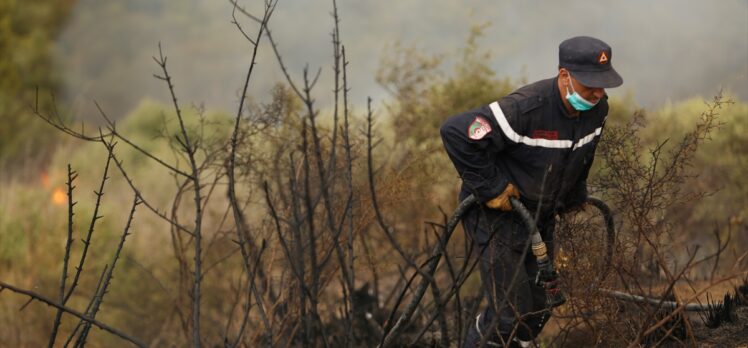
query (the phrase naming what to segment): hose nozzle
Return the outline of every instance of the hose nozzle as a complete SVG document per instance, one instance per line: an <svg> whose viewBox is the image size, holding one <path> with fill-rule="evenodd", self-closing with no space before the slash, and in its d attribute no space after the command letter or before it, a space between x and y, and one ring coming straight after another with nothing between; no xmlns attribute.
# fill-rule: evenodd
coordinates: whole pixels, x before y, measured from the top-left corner
<svg viewBox="0 0 748 348"><path fill-rule="evenodd" d="M558 307L566 302L566 299L561 289L558 273L554 270L551 260L547 257L543 260L539 260L538 265L539 269L535 280L535 284L544 288L546 293L546 303L547 307L552 308Z"/></svg>

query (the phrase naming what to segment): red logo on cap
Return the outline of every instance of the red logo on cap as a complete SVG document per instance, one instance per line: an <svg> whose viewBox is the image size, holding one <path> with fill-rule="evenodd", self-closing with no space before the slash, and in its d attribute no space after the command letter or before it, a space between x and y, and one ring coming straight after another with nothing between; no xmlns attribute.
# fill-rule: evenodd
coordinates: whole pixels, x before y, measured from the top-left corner
<svg viewBox="0 0 748 348"><path fill-rule="evenodd" d="M605 64L610 60L605 52L606 51L602 51L599 55L597 60L599 64Z"/></svg>

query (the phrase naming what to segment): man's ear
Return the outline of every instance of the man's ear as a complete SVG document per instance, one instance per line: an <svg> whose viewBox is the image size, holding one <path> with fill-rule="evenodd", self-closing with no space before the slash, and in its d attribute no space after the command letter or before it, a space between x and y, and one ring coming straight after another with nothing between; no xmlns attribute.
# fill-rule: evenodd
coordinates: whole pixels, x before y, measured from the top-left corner
<svg viewBox="0 0 748 348"><path fill-rule="evenodd" d="M558 79L560 83L560 87L561 86L568 88L568 86L570 82L570 75L567 69L563 68L559 68L558 75Z"/></svg>

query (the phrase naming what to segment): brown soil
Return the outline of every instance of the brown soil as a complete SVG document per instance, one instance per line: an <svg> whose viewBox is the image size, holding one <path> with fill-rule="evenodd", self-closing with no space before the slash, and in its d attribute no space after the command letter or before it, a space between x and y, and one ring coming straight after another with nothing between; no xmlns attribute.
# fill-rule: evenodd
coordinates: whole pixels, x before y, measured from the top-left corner
<svg viewBox="0 0 748 348"><path fill-rule="evenodd" d="M686 317L693 327L693 341L687 337L681 341L673 340L668 340L658 347L679 347L683 346L692 347L720 348L725 347L748 348L748 306L742 305L736 309L737 320L732 323L726 322L714 329L706 327L698 313L688 313ZM616 346L623 343L614 339L611 342L610 337L598 337L597 341L588 330L579 327L565 333L566 337L560 347L601 347ZM554 317L544 329L539 341L541 347L558 346L559 340L554 340L562 332L561 327L568 325L568 321ZM726 292L735 293L735 287L740 283L733 281L711 286L708 291L712 302L716 300L721 301ZM685 286L676 286L676 292L681 300L692 300L700 285L707 286L707 284L692 284L696 289ZM706 292L698 297L697 301L707 303ZM548 345L552 340L557 344Z"/></svg>

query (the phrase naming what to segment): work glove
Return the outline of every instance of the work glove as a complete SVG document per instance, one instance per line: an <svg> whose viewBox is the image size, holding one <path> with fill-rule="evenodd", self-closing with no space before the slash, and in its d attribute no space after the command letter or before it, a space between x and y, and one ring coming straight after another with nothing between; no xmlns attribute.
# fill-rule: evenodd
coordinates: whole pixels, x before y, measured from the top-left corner
<svg viewBox="0 0 748 348"><path fill-rule="evenodd" d="M510 197L519 198L520 194L517 188L513 184L509 183L503 192L498 196L486 202L486 206L492 209L496 209L504 211L511 211L512 207L510 201Z"/></svg>

